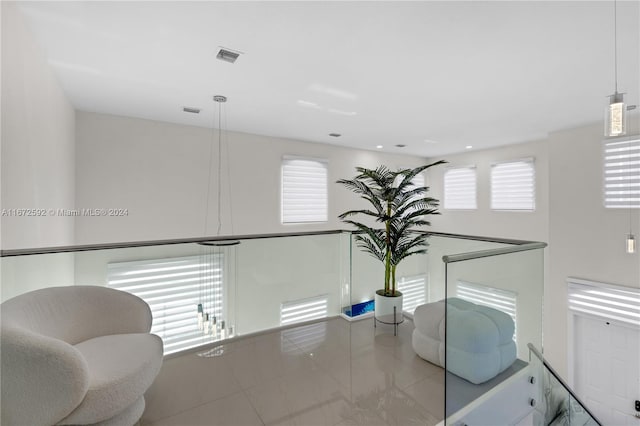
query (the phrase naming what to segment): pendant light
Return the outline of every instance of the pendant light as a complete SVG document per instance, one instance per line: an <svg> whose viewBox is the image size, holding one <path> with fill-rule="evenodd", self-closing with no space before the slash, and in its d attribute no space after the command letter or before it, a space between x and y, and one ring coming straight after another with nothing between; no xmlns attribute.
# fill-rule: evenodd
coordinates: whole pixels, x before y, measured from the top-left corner
<svg viewBox="0 0 640 426"><path fill-rule="evenodd" d="M633 210L631 201L629 201L629 233L627 234L625 248L626 246L626 252L633 255L636 251L636 242L635 237L632 231L632 210ZM629 185L629 189L631 189L631 182ZM631 194L628 195L631 197Z"/></svg>
<svg viewBox="0 0 640 426"><path fill-rule="evenodd" d="M626 135L627 113L627 108L624 99L624 93L619 93L617 84L618 80L617 53L617 0L614 0L614 67L615 89L614 93L608 96L609 102L605 110L605 126L604 133L606 137L614 137Z"/></svg>
<svg viewBox="0 0 640 426"><path fill-rule="evenodd" d="M636 243L635 236L631 233L627 235L626 244L626 249L627 253L632 254L636 252Z"/></svg>
<svg viewBox="0 0 640 426"><path fill-rule="evenodd" d="M231 291L235 291L236 263L236 246L241 243L237 241L215 239L211 241L200 241L200 257L199 302L197 306L197 316L198 328L208 342L233 337L234 329L229 320L228 313L225 308L225 294ZM214 157L217 157L216 195L217 203L217 218L216 237L220 236L222 229L222 204L223 132L222 105L228 100L225 96L217 95L212 98L217 108L212 127L212 139L210 147L205 214L203 236L208 237L208 223L210 199L213 174ZM231 221L231 231L233 234L233 225ZM229 175L226 182L230 185ZM217 155L213 148L217 147ZM217 127L215 118L217 114Z"/></svg>

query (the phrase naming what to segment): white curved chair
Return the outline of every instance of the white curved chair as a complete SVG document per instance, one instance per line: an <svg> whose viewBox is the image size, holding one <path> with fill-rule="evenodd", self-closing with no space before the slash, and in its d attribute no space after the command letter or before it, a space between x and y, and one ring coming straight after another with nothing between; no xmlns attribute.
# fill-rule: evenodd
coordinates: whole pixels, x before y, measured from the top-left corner
<svg viewBox="0 0 640 426"><path fill-rule="evenodd" d="M145 406L144 395L160 370L163 354L162 340L157 336L149 333L152 319L149 307L143 300L129 293L98 286L70 286L46 288L23 294L6 301L0 305L1 397L1 425L34 425L74 424L133 425L141 418Z"/></svg>

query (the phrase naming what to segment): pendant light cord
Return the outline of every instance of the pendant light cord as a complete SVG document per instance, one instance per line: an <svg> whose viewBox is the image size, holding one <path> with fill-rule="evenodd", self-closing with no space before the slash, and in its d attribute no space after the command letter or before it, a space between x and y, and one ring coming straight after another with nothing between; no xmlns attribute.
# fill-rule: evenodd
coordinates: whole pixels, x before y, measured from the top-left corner
<svg viewBox="0 0 640 426"><path fill-rule="evenodd" d="M218 109L218 148L217 171L217 228L216 235L219 236L222 228L222 220L221 216L222 212L221 206L222 190L221 180L222 174L222 140L221 117L221 102L216 102ZM213 136L216 132L212 131L212 140L209 149L209 166L207 184L207 192L205 214L204 229L203 234L206 238L207 233L210 201L213 158ZM214 113L214 119L212 125L214 130L216 125Z"/></svg>
<svg viewBox="0 0 640 426"><path fill-rule="evenodd" d="M615 86L615 92L617 95L618 91L618 87L617 85L618 81L617 76L618 78L617 56L617 0L614 0L614 70L615 76L614 74Z"/></svg>
<svg viewBox="0 0 640 426"><path fill-rule="evenodd" d="M208 222L210 201L211 183L212 172L213 158L213 138L214 134L213 130L215 127L215 113L213 118L211 138L211 142L209 145L209 161L208 174L207 185L206 198L205 215L203 235L205 238L207 235Z"/></svg>
<svg viewBox="0 0 640 426"><path fill-rule="evenodd" d="M218 219L217 227L217 231L216 235L220 235L221 230L222 226L221 209L221 193L222 187L221 183L222 171L222 134L221 111L222 107L220 102L216 102L218 103L218 167L217 198L218 204L217 208L218 210L217 221Z"/></svg>

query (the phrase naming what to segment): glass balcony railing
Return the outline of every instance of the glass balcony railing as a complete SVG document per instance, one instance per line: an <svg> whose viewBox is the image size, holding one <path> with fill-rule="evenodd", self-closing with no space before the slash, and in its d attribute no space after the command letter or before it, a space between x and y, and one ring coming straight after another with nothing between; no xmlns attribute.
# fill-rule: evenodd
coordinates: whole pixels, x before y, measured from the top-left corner
<svg viewBox="0 0 640 426"><path fill-rule="evenodd" d="M309 322L309 327L289 331L299 346L322 338L321 320L340 316L350 321L373 317L375 291L383 287L383 264L357 248L352 232L332 231L316 233L240 236L43 249L2 251L1 277L2 301L37 288L68 285L90 285L107 286L137 294L150 305L154 318L152 331L163 338L166 354L194 351L214 354L228 340L276 328ZM397 267L397 286L404 295L399 317L412 320L412 341L404 343L423 359L443 368L443 425L561 424L599 424L555 375L536 350L534 357L531 348L542 347L544 243L502 240L430 232L428 253L407 258ZM345 372L354 372L353 360L347 360ZM399 338L407 339L407 328Z"/></svg>
<svg viewBox="0 0 640 426"><path fill-rule="evenodd" d="M541 392L535 401L534 421L533 425L550 426L570 425L589 426L601 426L602 424L583 404L570 388L544 359L540 351L533 345L529 345L529 360L531 364L536 366L536 370L541 372L539 388Z"/></svg>
<svg viewBox="0 0 640 426"><path fill-rule="evenodd" d="M282 326L340 315L343 304L343 289L348 286L349 249L347 232L331 232L186 240L14 251L2 252L2 301L35 288L69 285L94 285L111 287L138 295L150 305L153 315L152 331L163 339L166 355Z"/></svg>
<svg viewBox="0 0 640 426"><path fill-rule="evenodd" d="M522 242L514 243L486 241L471 250L442 255L445 298L442 303L445 314L444 352L445 380L445 423L453 425L472 424L494 425L511 424L532 424L534 410L540 385L541 370L538 364L529 362L529 344L542 348L544 260L543 253L544 243ZM472 244L464 241L456 244Z"/></svg>

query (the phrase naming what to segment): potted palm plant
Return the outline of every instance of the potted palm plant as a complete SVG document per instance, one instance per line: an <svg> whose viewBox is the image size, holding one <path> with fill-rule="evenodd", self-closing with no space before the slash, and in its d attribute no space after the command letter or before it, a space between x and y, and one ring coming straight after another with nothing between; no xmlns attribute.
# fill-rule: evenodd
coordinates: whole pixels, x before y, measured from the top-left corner
<svg viewBox="0 0 640 426"><path fill-rule="evenodd" d="M343 222L352 225L359 231L354 237L357 245L364 251L382 262L384 266L384 288L376 290L374 314L376 318L391 314L395 312L402 314L402 293L396 289L396 269L402 260L410 256L426 253L427 234L419 230L420 227L431 225L426 216L437 214L438 200L427 196L428 187L414 185L413 180L418 174L431 167L445 163L445 161L440 161L414 168L394 171L383 165L375 169L356 167L358 175L351 179L341 179L336 181L360 196L370 204L371 209L350 210L338 216ZM373 227L350 218L358 215L368 217L376 223Z"/></svg>

